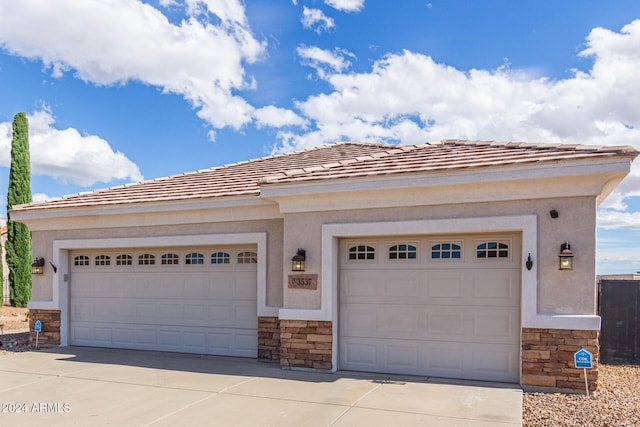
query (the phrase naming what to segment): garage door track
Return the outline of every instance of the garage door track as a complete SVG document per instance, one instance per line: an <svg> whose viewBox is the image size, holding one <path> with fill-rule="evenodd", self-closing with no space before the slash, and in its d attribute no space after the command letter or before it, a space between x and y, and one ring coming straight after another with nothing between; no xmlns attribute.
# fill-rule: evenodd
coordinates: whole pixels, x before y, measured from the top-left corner
<svg viewBox="0 0 640 427"><path fill-rule="evenodd" d="M306 426L521 426L522 391L515 385L346 372L326 373L280 370L279 365L248 359L127 350L75 347L62 347L53 349L11 354L0 356L0 425L38 425L61 426L71 425L166 426Z"/></svg>

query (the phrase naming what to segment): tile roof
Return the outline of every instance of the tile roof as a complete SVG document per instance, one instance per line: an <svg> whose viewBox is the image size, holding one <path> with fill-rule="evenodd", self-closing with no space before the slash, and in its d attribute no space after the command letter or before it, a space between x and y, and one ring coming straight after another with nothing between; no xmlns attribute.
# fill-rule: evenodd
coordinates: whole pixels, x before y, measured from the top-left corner
<svg viewBox="0 0 640 427"><path fill-rule="evenodd" d="M439 143L428 143L417 145L401 145L352 142L337 143L297 152L276 155L179 175L63 197L14 207L14 211L21 211L60 208L70 208L217 198L227 196L259 196L261 184L309 181L423 172L424 173L449 170L516 165L622 156L632 159L638 155L638 151L629 146L610 147L604 146L560 145L474 141L447 140Z"/></svg>
<svg viewBox="0 0 640 427"><path fill-rule="evenodd" d="M162 178L66 196L49 200L14 206L13 211L19 211L58 208L116 205L201 199L225 196L245 196L258 195L260 191L260 178L284 171L297 173L326 164L338 164L343 161L371 155L378 155L388 150L394 150L397 146L389 144L376 144L356 142L346 142L333 144L296 152L276 155Z"/></svg>
<svg viewBox="0 0 640 427"><path fill-rule="evenodd" d="M518 143L502 143L481 141L445 140L438 143L430 143L418 145L397 146L395 152L384 155L374 155L367 158L362 157L356 161L349 161L336 165L325 165L319 168L295 174L288 172L265 177L262 181L263 184L273 183L298 182L318 180L376 176L394 174L421 173L451 170L515 165L621 156L635 157L639 154L632 146L597 146Z"/></svg>

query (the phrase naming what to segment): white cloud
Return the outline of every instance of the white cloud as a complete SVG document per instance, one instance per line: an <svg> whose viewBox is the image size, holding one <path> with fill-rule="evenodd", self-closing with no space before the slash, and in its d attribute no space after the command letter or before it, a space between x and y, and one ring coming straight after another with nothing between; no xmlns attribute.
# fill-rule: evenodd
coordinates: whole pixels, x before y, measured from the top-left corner
<svg viewBox="0 0 640 427"><path fill-rule="evenodd" d="M59 0L55 2L44 2L36 0L24 0L13 4L0 1L0 46L15 55L43 61L56 78L72 70L79 79L99 85L123 84L133 80L159 87L164 91L181 95L198 110L198 116L218 129L227 126L237 129L252 120L253 107L242 98L233 94L234 90L247 87L242 63L251 63L260 58L266 46L254 38L246 20L243 4L238 0L186 0L184 4L189 16L178 24L173 24L157 9L140 1L122 0ZM161 4L174 7L179 3L166 0Z"/></svg>
<svg viewBox="0 0 640 427"><path fill-rule="evenodd" d="M335 23L333 19L327 16L319 9L314 9L303 6L303 13L301 22L305 28L313 30L319 34L324 31L327 31L335 27Z"/></svg>
<svg viewBox="0 0 640 427"><path fill-rule="evenodd" d="M636 76L640 65L640 19L626 26L619 32L596 28L586 38L586 48L579 54L594 61L592 68L585 72L576 72L566 79L554 80L528 74L505 65L493 70L461 70L436 62L428 55L407 51L391 54L375 62L369 72L351 73L337 67L325 67L320 76L332 87L330 92L310 96L295 105L309 122L308 131L302 133L280 132L278 151L308 147L339 140L368 140L413 143L451 138L586 144L591 145L632 145L640 150L640 109L636 106L640 95L640 79ZM607 200L607 207L626 210L625 197L640 196L640 160L636 160L629 176Z"/></svg>
<svg viewBox="0 0 640 427"><path fill-rule="evenodd" d="M297 53L302 59L302 63L315 69L321 77L325 76L327 71L330 72L341 72L349 68L351 64L350 61L346 60L344 56L355 56L346 50L336 49L332 51L313 46L299 46L297 49Z"/></svg>
<svg viewBox="0 0 640 427"><path fill-rule="evenodd" d="M364 6L364 0L325 0L325 4L326 4L338 10L345 12L359 12Z"/></svg>
<svg viewBox="0 0 640 427"><path fill-rule="evenodd" d="M82 186L90 186L98 182L107 183L115 179L137 181L143 179L138 167L121 152L114 151L105 140L97 136L82 134L75 129L69 128L60 130L53 127L55 119L46 108L27 116L29 123L29 138L31 165L31 174L48 175L64 183L71 183ZM12 122L2 122L0 126L0 166L9 167L12 135Z"/></svg>
<svg viewBox="0 0 640 427"><path fill-rule="evenodd" d="M45 193L36 193L32 195L32 201L37 202L41 201L45 201L51 199L51 197Z"/></svg>
<svg viewBox="0 0 640 427"><path fill-rule="evenodd" d="M597 217L597 226L602 229L618 229L622 228L640 230L640 212L623 212L605 209L599 209Z"/></svg>
<svg viewBox="0 0 640 427"><path fill-rule="evenodd" d="M304 127L307 123L305 119L302 118L295 113L293 111L272 106L267 106L255 111L256 122L258 127L268 126L273 127L298 126Z"/></svg>

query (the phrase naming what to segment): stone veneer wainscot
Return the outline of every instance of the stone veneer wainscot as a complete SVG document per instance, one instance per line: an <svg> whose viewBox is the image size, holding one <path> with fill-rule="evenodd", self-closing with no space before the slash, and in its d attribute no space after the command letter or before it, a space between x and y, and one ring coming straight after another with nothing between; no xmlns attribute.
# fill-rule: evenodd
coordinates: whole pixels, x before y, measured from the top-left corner
<svg viewBox="0 0 640 427"><path fill-rule="evenodd" d="M574 364L574 353L582 347L592 353L594 358L594 369L587 369L587 378L591 392L597 388L598 373L599 331L591 330L575 330L532 328L522 328L522 384L523 388L532 390L539 389L543 390L548 389L584 391L585 387L583 369L575 369Z"/></svg>
<svg viewBox="0 0 640 427"><path fill-rule="evenodd" d="M280 319L280 342L281 346L280 359L280 365L284 368L304 368L328 370L332 370L332 322L326 321L288 320Z"/></svg>
<svg viewBox="0 0 640 427"><path fill-rule="evenodd" d="M30 332L29 341L35 343L36 339L35 326L35 322L40 319L41 323L41 331L38 335L38 345L60 345L60 310L36 309L29 309L29 328Z"/></svg>
<svg viewBox="0 0 640 427"><path fill-rule="evenodd" d="M265 361L275 361L279 362L280 358L280 322L278 317L258 317L258 359Z"/></svg>

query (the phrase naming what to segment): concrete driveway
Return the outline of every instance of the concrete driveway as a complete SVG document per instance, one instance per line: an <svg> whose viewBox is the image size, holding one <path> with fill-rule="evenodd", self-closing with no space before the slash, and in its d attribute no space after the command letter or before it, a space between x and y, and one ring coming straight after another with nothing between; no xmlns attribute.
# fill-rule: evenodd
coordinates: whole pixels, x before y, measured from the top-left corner
<svg viewBox="0 0 640 427"><path fill-rule="evenodd" d="M521 426L522 391L513 385L344 372L334 374L281 370L278 365L247 359L154 352L76 347L64 347L0 356L0 425L96 426L105 425L130 426L297 426Z"/></svg>

